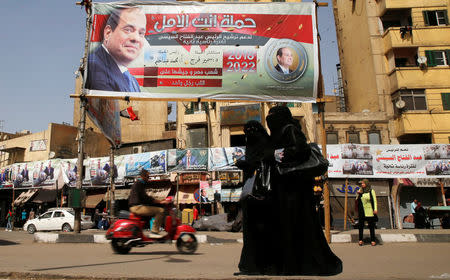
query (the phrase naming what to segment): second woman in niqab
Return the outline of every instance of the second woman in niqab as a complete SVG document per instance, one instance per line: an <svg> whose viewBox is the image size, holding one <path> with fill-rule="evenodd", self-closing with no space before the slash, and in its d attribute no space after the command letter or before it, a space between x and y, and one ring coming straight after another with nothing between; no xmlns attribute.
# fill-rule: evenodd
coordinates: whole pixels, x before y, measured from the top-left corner
<svg viewBox="0 0 450 280"><path fill-rule="evenodd" d="M277 235L274 240L277 254L276 259L276 274L281 275L334 275L342 272L342 262L330 249L323 233L319 218L314 206L313 191L314 178L309 177L298 172L292 172L282 175L272 172L273 205L276 218L272 220L276 223L273 228ZM271 142L274 149L283 152L276 160L283 163L304 162L309 158L311 152L298 120L294 120L288 107L277 106L270 109L266 120L271 133ZM271 162L275 163L275 156Z"/></svg>

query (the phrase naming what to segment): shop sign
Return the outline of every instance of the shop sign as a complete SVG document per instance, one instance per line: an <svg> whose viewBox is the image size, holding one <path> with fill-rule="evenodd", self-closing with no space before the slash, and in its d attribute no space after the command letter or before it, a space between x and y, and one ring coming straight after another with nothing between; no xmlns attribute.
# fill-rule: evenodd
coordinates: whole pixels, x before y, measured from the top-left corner
<svg viewBox="0 0 450 280"><path fill-rule="evenodd" d="M205 181L206 179L206 174L204 173L182 173L180 174L179 175L179 184L183 185L184 184L197 184L201 181Z"/></svg>

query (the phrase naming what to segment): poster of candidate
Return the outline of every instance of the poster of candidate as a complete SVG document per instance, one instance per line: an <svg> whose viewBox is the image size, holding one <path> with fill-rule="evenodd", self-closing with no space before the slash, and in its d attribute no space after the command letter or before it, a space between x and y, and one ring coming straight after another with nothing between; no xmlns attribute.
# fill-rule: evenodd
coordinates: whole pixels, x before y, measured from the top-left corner
<svg viewBox="0 0 450 280"><path fill-rule="evenodd" d="M93 18L90 29L87 70L85 74L85 92L92 97L111 97L123 100L124 96L152 99L172 99L239 100L297 102L315 102L317 94L318 66L318 56L315 3L278 2L272 3L231 3L171 2L169 6L164 2L131 2L126 4L116 3L92 3Z"/></svg>
<svg viewBox="0 0 450 280"><path fill-rule="evenodd" d="M77 168L77 164L78 160L76 159L64 159L62 160L61 161L61 167L62 177L65 183L72 187L76 186L77 177L78 179Z"/></svg>
<svg viewBox="0 0 450 280"><path fill-rule="evenodd" d="M111 168L110 163L110 157L103 157L101 158L92 158L90 159L87 167L87 171L85 175L85 181L89 182L93 185L105 185L110 183L110 176L112 168L114 168L114 176L115 180L118 176L117 163Z"/></svg>
<svg viewBox="0 0 450 280"><path fill-rule="evenodd" d="M175 150L173 149L168 151L168 171L198 171L207 170L208 158L208 148L191 148L193 149L179 150Z"/></svg>
<svg viewBox="0 0 450 280"><path fill-rule="evenodd" d="M124 156L125 172L125 176L138 176L141 169L145 169L149 171L150 174L164 174L167 172L166 149L161 151L148 152L144 153L127 155Z"/></svg>
<svg viewBox="0 0 450 280"><path fill-rule="evenodd" d="M214 171L221 170L239 170L235 165L236 161L245 159L245 147L226 147L224 148L209 148L209 155L208 170Z"/></svg>
<svg viewBox="0 0 450 280"><path fill-rule="evenodd" d="M48 185L56 183L55 182L58 178L61 171L60 164L60 159L55 159L53 160L37 161L32 163L32 169L29 176L33 176L30 179L32 183L31 183L33 187L44 185ZM26 167L29 168L30 166Z"/></svg>

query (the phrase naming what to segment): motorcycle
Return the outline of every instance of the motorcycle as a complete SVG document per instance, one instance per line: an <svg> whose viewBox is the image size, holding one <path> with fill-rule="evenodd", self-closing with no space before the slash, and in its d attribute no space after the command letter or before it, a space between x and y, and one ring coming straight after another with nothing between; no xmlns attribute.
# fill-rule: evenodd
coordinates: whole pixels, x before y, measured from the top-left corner
<svg viewBox="0 0 450 280"><path fill-rule="evenodd" d="M145 222L142 217L127 211L120 210L118 220L106 231L106 239L111 240L111 245L114 252L120 254L126 254L130 252L131 248L136 247L142 247L148 245L148 244L172 242L172 240L176 240L176 246L179 252L185 254L193 254L197 250L198 244L195 234L195 229L189 225L181 224L181 220L176 217L176 210L172 209L166 218L165 223L165 230L168 234L160 238L152 238L143 233L143 229Z"/></svg>

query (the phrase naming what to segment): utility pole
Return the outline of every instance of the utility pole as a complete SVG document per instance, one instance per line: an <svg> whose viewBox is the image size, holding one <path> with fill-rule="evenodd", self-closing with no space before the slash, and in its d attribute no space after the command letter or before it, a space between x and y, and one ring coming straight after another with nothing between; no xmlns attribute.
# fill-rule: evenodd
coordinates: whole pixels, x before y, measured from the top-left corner
<svg viewBox="0 0 450 280"><path fill-rule="evenodd" d="M114 162L115 148L112 144L111 146L110 159L110 192L109 196L110 200L110 208L111 206L110 214L113 218L114 217L116 216L115 209L115 179L114 179L116 175L114 169L115 164Z"/></svg>
<svg viewBox="0 0 450 280"><path fill-rule="evenodd" d="M77 93L80 99L80 119L78 129L78 151L77 174L77 180L76 185L77 191L80 196L80 204L81 202L81 194L83 179L84 144L85 138L86 111L87 101L85 96L81 89L80 91L82 91ZM90 27L92 18L91 17L91 0L83 0L85 1L75 3L78 5L84 5L86 9L87 17L86 22L85 45L85 49L84 56L82 60L82 64L80 67L81 72L81 76L86 68L89 42ZM75 207L74 233L81 233L81 207Z"/></svg>
<svg viewBox="0 0 450 280"><path fill-rule="evenodd" d="M327 150L326 146L327 142L326 140L325 121L325 105L324 86L322 73L321 68L320 45L320 35L317 39L318 49L318 58L319 62L318 64L319 70L318 93L318 98L317 102L318 106L318 113L319 119L321 123L322 128L321 139L322 152L325 158L327 158ZM325 224L325 236L329 244L331 242L330 225L330 206L329 193L327 173L325 173L323 188L324 206ZM314 0L316 13L316 29L318 33L317 7L327 7L329 3L320 3Z"/></svg>

